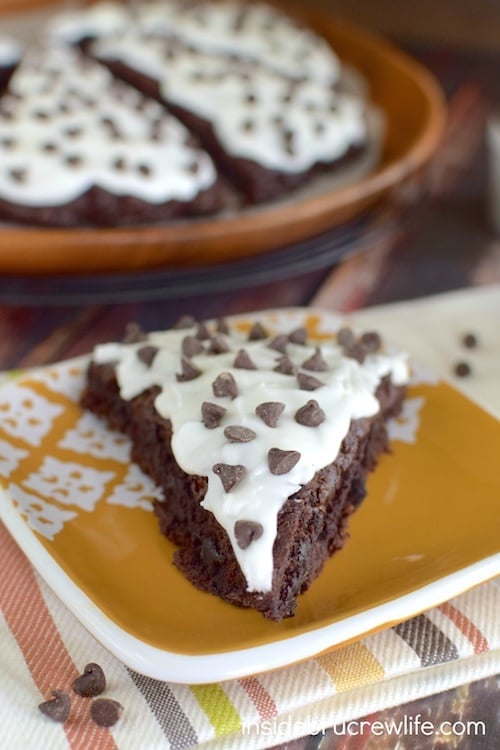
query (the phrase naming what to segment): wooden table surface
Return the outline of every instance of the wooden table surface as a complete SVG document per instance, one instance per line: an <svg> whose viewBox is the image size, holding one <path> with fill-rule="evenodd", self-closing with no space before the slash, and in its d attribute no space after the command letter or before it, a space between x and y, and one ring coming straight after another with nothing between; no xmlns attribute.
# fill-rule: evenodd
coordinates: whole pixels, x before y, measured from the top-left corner
<svg viewBox="0 0 500 750"><path fill-rule="evenodd" d="M460 23L448 26L449 39L466 43L459 49L435 42L434 33L420 34L418 43L409 43L408 50L422 59L440 77L451 105L446 137L429 174L429 195L401 220L362 244L363 249L331 267L306 271L269 283L240 283L235 287L208 293L201 282L196 293L177 297L170 286L165 296L132 295L127 302L126 281L122 301L108 304L102 292L103 280L99 280L100 295L93 300L91 281L84 304L61 303L51 278L39 280L37 289L45 292L43 305L24 297L23 303L15 303L19 280L0 276L0 369L18 368L44 364L89 351L96 343L121 337L126 322L136 320L147 330L167 327L185 312L203 318L272 307L314 304L343 311L469 286L500 281L500 240L491 232L486 218L487 162L484 146L484 125L491 110L500 104L500 89L497 84L500 56L491 46L492 27L479 13L487 7L500 24L500 4L489 2L442 2L445 6L465 9ZM489 737L473 740L458 737L446 743L446 748L487 750L500 747L499 680L492 678L414 704L384 712L384 716L425 710L434 717L486 715L489 728ZM389 31L405 30L409 19L431 12L440 4L425 2L404 7L405 22L396 23L392 14L393 2L326 3L320 3ZM354 738L340 738L331 733L322 738L308 738L286 745L291 750L310 750L321 745L321 750L386 749L395 747L395 738L366 736ZM481 49L472 49L470 33L475 28L481 35ZM423 739L418 749L438 748ZM440 11L436 12L436 26L444 26ZM473 20L466 36L467 12ZM418 746L398 744L398 748Z"/></svg>

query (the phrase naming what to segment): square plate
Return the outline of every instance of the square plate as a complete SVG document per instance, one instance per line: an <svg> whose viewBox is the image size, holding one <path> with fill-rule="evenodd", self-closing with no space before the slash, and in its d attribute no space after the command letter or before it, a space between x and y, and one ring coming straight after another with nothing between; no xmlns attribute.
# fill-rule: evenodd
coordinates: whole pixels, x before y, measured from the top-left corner
<svg viewBox="0 0 500 750"><path fill-rule="evenodd" d="M391 423L392 453L383 457L368 484L368 496L350 523L351 538L344 549L332 557L307 593L300 597L296 616L281 623L266 621L258 612L237 608L192 587L172 564L173 545L160 535L151 504L157 489L129 459L129 442L77 405L88 359L84 357L27 374L0 389L0 516L33 565L86 628L126 665L153 678L194 684L230 679L285 666L409 617L500 573L500 475L497 469L500 423L448 384L416 368L403 414ZM310 309L292 309L241 316L233 320L244 325L259 319L271 330L307 325L311 336L324 340L343 322L338 316Z"/></svg>

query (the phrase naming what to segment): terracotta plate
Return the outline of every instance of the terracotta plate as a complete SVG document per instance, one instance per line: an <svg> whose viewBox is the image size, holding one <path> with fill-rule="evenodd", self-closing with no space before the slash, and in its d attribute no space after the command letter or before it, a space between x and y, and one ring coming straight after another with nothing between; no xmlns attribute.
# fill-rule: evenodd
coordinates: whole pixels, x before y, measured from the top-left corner
<svg viewBox="0 0 500 750"><path fill-rule="evenodd" d="M368 83L373 104L383 113L386 130L383 151L378 166L366 176L342 187L323 185L289 199L249 210L214 218L143 227L100 229L51 229L4 226L1 230L0 272L8 273L38 273L125 270L212 264L251 256L314 236L346 221L380 200L400 195L409 187L413 190L439 141L444 119L444 107L441 91L429 72L418 63L381 38L353 25L335 20L329 15L309 9L305 4L294 12L326 37L346 64L358 70ZM0 13L4 8L5 22L12 20L12 10L28 6L34 13L52 6L42 0L26 0L21 4L3 0L0 4ZM294 6L282 0L280 4L290 13Z"/></svg>
<svg viewBox="0 0 500 750"><path fill-rule="evenodd" d="M267 622L260 614L232 606L191 586L171 563L173 546L160 535L150 505L156 489L129 459L126 439L106 429L103 422L81 411L78 404L86 358L58 364L40 372L28 374L0 389L0 516L38 571L75 615L113 654L133 669L159 679L193 683L229 679L276 668L306 658L421 612L500 572L500 537L498 452L500 422L451 387L416 369L405 411L392 426L393 452L383 458L369 481L367 498L352 519L350 540L341 552L332 557L307 593L302 596L295 616L281 623ZM310 332L322 338L339 325L339 319L323 312L294 310L256 315L268 327L308 325Z"/></svg>

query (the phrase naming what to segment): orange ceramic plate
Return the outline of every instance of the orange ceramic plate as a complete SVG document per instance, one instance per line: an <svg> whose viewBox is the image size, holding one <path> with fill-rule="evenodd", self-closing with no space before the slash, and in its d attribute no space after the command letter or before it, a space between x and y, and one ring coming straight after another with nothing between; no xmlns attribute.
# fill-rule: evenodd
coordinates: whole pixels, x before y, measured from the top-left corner
<svg viewBox="0 0 500 750"><path fill-rule="evenodd" d="M12 382L0 391L0 440L2 463L1 517L35 566L82 623L126 665L159 679L193 683L232 678L286 665L413 615L500 572L500 518L499 514L500 476L496 469L500 423L445 383L417 383L412 386L403 416L392 425L393 453L384 457L369 482L367 499L351 520L351 538L343 551L333 557L307 593L300 598L296 616L279 624L267 621L259 614L230 605L191 586L171 563L173 546L161 535L150 507L155 488L128 459L128 442L78 406L86 358L62 363ZM311 332L323 337L339 320L326 313L292 310L255 316L270 327L280 322L293 327L305 321Z"/></svg>
<svg viewBox="0 0 500 750"><path fill-rule="evenodd" d="M430 73L418 63L383 39L351 24L334 19L328 14L278 0L277 4L292 12L316 29L331 43L343 61L361 73L368 84L371 101L384 116L386 128L383 150L378 166L367 175L341 187L324 183L293 198L249 210L218 217L153 226L104 229L50 229L2 226L1 233L0 273L31 273L121 271L159 267L199 266L249 257L314 236L339 225L378 202L415 192L419 185L423 170L438 145L444 120L444 107L441 91ZM20 6L12 0L0 0L0 12L4 11L5 22L11 22L12 12ZM55 7L46 0L29 0L23 4L34 12Z"/></svg>

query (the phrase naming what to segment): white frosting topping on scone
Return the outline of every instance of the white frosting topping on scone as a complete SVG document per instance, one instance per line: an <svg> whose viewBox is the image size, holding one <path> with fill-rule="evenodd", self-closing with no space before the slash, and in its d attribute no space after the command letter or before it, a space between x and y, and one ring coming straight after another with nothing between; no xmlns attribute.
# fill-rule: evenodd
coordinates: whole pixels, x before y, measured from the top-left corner
<svg viewBox="0 0 500 750"><path fill-rule="evenodd" d="M132 196L151 203L160 203L172 200L189 201L216 181L215 169L209 156L192 145L192 139L187 130L160 105L115 79L103 66L86 59L77 51L59 44L52 44L27 54L11 78L9 89L0 102L0 198L28 206L51 206L68 203L95 185L113 194Z"/></svg>
<svg viewBox="0 0 500 750"><path fill-rule="evenodd" d="M230 58L218 53L197 50L172 37L145 36L137 29L124 34L100 39L93 46L93 52L103 61L118 61L154 80L158 85L164 100L190 111L210 123L220 144L230 156L251 160L269 169L287 173L300 173L319 163L333 163L343 156L353 147L361 146L367 139L367 126L365 104L360 98L337 91L313 80L292 81L284 75L258 64Z"/></svg>
<svg viewBox="0 0 500 750"><path fill-rule="evenodd" d="M57 40L71 44L76 43L85 38L117 33L125 29L131 21L130 11L127 6L119 2L106 1L93 4L83 8L59 11L52 16L47 23L46 32Z"/></svg>
<svg viewBox="0 0 500 750"><path fill-rule="evenodd" d="M0 67L10 67L15 65L20 59L22 52L22 46L17 40L11 37L0 37Z"/></svg>
<svg viewBox="0 0 500 750"><path fill-rule="evenodd" d="M208 477L208 489L202 505L213 514L227 533L250 591L268 592L273 584L273 545L276 537L278 513L288 498L312 480L317 471L335 460L352 419L374 416L380 408L375 392L383 377L390 376L395 384L402 385L408 381L408 364L406 354L384 350L375 334L346 343L339 340L313 341L306 338L304 329L256 338L233 327L221 334L213 323L207 326L211 338L205 338L206 330L194 328L149 334L145 342L97 346L93 359L99 363L115 363L122 399L132 399L154 384L161 388L154 404L160 415L171 420L173 430L172 449L177 462L186 473Z"/></svg>

